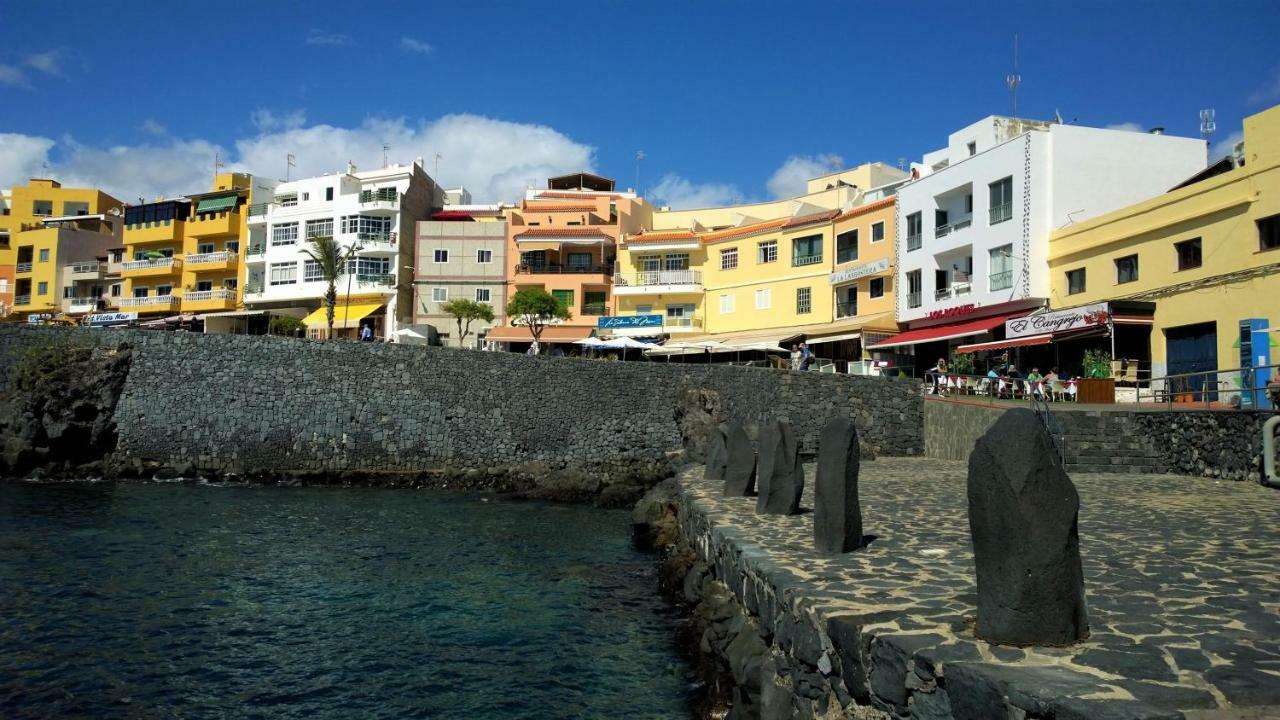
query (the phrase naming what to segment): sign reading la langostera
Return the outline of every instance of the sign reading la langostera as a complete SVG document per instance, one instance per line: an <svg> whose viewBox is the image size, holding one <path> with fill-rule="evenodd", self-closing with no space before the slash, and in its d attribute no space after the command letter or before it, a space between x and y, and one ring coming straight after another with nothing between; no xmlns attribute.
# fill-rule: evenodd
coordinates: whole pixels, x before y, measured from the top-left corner
<svg viewBox="0 0 1280 720"><path fill-rule="evenodd" d="M829 276L829 284L834 285L886 271L889 267L889 261L886 257L878 260L866 263L832 273Z"/></svg>
<svg viewBox="0 0 1280 720"><path fill-rule="evenodd" d="M597 325L599 329L651 328L661 328L663 324L663 314L647 314L645 315L619 316L602 316L598 318Z"/></svg>
<svg viewBox="0 0 1280 720"><path fill-rule="evenodd" d="M1005 324L1006 339L1053 333L1105 324L1108 320L1108 303L1097 303L1092 305L1071 309L1045 313L1007 320Z"/></svg>

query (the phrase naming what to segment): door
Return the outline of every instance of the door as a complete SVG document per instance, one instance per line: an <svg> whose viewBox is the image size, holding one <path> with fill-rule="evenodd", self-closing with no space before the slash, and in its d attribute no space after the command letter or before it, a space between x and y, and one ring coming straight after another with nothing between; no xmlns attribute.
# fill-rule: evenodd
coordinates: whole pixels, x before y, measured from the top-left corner
<svg viewBox="0 0 1280 720"><path fill-rule="evenodd" d="M1218 369L1216 324L1211 322L1165 329L1167 372L1170 376L1211 371ZM1205 399L1202 391L1208 390L1210 402L1217 399L1216 376L1195 375L1188 377L1170 379L1170 392L1187 394L1188 399L1201 401Z"/></svg>

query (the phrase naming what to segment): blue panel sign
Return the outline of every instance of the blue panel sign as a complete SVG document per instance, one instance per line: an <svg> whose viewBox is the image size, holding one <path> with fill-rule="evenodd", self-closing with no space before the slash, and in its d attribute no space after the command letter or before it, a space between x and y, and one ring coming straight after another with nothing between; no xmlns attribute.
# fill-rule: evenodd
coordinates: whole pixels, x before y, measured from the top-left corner
<svg viewBox="0 0 1280 720"><path fill-rule="evenodd" d="M138 319L138 313L134 312L111 312L107 313L91 314L86 317L86 323L91 326L102 326L127 323Z"/></svg>
<svg viewBox="0 0 1280 720"><path fill-rule="evenodd" d="M663 316L659 314L649 314L645 315L619 316L602 316L598 318L598 329L656 328L661 329L663 325Z"/></svg>

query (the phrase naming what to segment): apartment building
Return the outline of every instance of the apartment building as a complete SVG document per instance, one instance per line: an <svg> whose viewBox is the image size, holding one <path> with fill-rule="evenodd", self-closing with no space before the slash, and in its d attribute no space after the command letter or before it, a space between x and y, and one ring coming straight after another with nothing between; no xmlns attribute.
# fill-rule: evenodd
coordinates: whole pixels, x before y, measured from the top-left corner
<svg viewBox="0 0 1280 720"><path fill-rule="evenodd" d="M311 238L333 236L349 259L337 284L339 298L333 330L338 337L356 337L362 325L370 325L378 338L391 339L401 323L412 322L414 310L415 224L443 205L443 190L424 172L420 157L411 165L397 165L361 172L352 163L342 172L280 183L272 188L270 198L255 202L249 209L244 301L249 311L299 310L311 313L304 318L309 338L328 336L327 316L322 304L327 286L318 263L307 254Z"/></svg>
<svg viewBox="0 0 1280 720"><path fill-rule="evenodd" d="M460 202L447 204L429 220L416 223L417 249L414 285L414 325L431 327L439 344L456 347L483 348L491 329L505 324L507 245L507 222L503 212L511 208L496 204L472 204L465 188L447 191L446 198ZM441 308L446 303L459 297L490 305L495 315L493 322L474 321L464 344L459 335L456 319Z"/></svg>
<svg viewBox="0 0 1280 720"><path fill-rule="evenodd" d="M0 302L5 314L28 315L44 315L60 312L65 287L59 267L64 264L91 260L113 243L112 236L118 232L115 216L124 203L97 189L65 188L58 182L50 179L31 179L27 185L16 186L6 193L0 213ZM114 244L119 246L119 238L116 234Z"/></svg>
<svg viewBox="0 0 1280 720"><path fill-rule="evenodd" d="M1205 144L1197 139L1166 136L1160 130L1144 133L990 116L951 134L946 147L928 154L912 166L913 179L898 190L896 237L896 315L909 330L872 348L899 357L898 362L927 367L956 343L991 339L1007 319L1046 305L1050 295L1048 251L1050 232L1159 194L1205 167Z"/></svg>

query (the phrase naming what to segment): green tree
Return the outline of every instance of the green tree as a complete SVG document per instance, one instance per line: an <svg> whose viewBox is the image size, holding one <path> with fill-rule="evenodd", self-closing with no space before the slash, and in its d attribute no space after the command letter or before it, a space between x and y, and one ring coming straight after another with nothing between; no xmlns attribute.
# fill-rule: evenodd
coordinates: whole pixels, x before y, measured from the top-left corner
<svg viewBox="0 0 1280 720"><path fill-rule="evenodd" d="M491 305L464 298L456 298L445 303L440 307L443 311L454 317L457 323L459 332L459 343L461 347L466 347L465 340L470 331L469 328L473 321L480 320L487 322L493 322L495 315Z"/></svg>
<svg viewBox="0 0 1280 720"><path fill-rule="evenodd" d="M512 323L528 326L534 341L541 348L540 338L544 327L552 320L569 320L572 316L566 304L541 288L525 288L517 291L507 305L506 312Z"/></svg>
<svg viewBox="0 0 1280 720"><path fill-rule="evenodd" d="M305 329L305 325L300 319L290 316L280 315L271 318L268 325L268 331L271 335L291 337L300 337Z"/></svg>
<svg viewBox="0 0 1280 720"><path fill-rule="evenodd" d="M336 283L346 264L354 253L355 246L344 248L331 236L317 236L309 240L310 247L303 250L310 258L319 264L321 275L326 284L324 299L329 339L333 338L334 323L337 298Z"/></svg>

